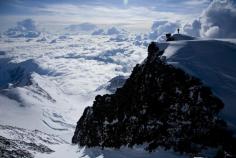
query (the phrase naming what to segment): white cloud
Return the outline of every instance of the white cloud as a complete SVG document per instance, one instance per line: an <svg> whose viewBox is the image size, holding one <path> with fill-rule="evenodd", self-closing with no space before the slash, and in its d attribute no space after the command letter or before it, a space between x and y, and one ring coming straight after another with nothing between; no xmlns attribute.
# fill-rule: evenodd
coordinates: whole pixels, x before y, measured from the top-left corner
<svg viewBox="0 0 236 158"><path fill-rule="evenodd" d="M183 29L186 34L187 32L187 34L195 37L199 37L200 35L201 24L199 20L194 20L192 23L184 25Z"/></svg>
<svg viewBox="0 0 236 158"><path fill-rule="evenodd" d="M80 24L75 24L67 26L65 29L69 31L74 31L72 32L76 31L74 32L81 31L91 31L97 28L98 27L94 24L90 23L82 23Z"/></svg>
<svg viewBox="0 0 236 158"><path fill-rule="evenodd" d="M40 32L38 32L36 26L35 21L34 21L31 19L25 19L25 20L17 22L17 25L15 27L11 28L8 29L4 34L8 36L9 37L27 37L31 38L38 37L40 34Z"/></svg>
<svg viewBox="0 0 236 158"><path fill-rule="evenodd" d="M235 32L236 24L236 2L232 0L214 0L208 7L206 10L204 10L201 16L190 24L185 25L183 28L185 32L191 35L196 36L206 37L213 38L235 38L236 36L236 30Z"/></svg>
<svg viewBox="0 0 236 158"><path fill-rule="evenodd" d="M184 2L184 4L188 6L192 6L196 7L196 5L199 5L206 4L210 1L208 0L193 0L189 1L190 0Z"/></svg>
<svg viewBox="0 0 236 158"><path fill-rule="evenodd" d="M218 37L218 36L220 32L220 28L217 26L214 26L210 27L205 33L204 31L204 36L209 37Z"/></svg>
<svg viewBox="0 0 236 158"><path fill-rule="evenodd" d="M166 33L174 33L177 29L179 27L179 23L177 22L161 21L155 21L152 26L152 30L150 34L149 33L149 38L153 40L157 39L160 36Z"/></svg>
<svg viewBox="0 0 236 158"><path fill-rule="evenodd" d="M57 4L48 4L42 7L37 7L35 6L27 9L35 14L30 15L30 17L37 21L41 26L39 27L52 27L54 31L56 27L57 28L63 28L71 24L85 23L86 22L95 24L98 26L103 26L116 25L135 32L147 32L155 19L162 20L174 21L179 20L188 20L192 19L192 15L183 15L183 14L166 11L161 11L146 7L138 6L129 6L122 8L111 6L100 6L80 5L64 3L65 4L61 3ZM7 19L22 19L23 15L17 16L8 15Z"/></svg>

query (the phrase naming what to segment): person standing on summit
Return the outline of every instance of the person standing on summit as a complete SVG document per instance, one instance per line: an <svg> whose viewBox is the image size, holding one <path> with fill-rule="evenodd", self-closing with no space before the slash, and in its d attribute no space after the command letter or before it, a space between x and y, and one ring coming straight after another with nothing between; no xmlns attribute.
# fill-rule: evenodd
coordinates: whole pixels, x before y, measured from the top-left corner
<svg viewBox="0 0 236 158"><path fill-rule="evenodd" d="M178 27L177 31L179 35L179 33L180 29Z"/></svg>

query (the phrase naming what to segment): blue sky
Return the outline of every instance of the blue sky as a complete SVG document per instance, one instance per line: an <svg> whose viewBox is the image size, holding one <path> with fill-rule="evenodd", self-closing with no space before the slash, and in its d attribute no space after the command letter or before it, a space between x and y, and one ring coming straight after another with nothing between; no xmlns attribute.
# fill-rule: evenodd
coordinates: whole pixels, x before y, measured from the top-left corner
<svg viewBox="0 0 236 158"><path fill-rule="evenodd" d="M37 0L0 0L0 20L4 21L3 25L11 25L17 21L26 18L31 18L37 21L41 25L50 26L54 25L61 26L72 24L87 22L94 23L100 25L118 25L123 26L128 28L141 29L149 29L152 22L157 20L180 21L191 21L191 19L198 17L201 13L209 4L211 0Z"/></svg>

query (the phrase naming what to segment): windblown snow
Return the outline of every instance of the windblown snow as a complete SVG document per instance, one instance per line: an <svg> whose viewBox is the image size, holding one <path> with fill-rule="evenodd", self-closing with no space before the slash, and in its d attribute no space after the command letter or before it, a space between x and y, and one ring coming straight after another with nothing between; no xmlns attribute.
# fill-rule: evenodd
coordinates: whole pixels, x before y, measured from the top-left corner
<svg viewBox="0 0 236 158"><path fill-rule="evenodd" d="M91 35L62 35L42 34L38 37L31 38L24 36L25 37L14 38L5 36L0 38L0 135L12 143L16 143L23 149L28 149L27 143L31 142L35 144L36 149L28 151L36 157L129 157L182 157L171 151L166 152L161 149L151 154L147 152L138 146L133 149L128 149L125 147L119 150L107 149L103 150L95 148L91 149L70 145L71 140L77 120L82 114L86 106L91 106L95 96L98 94L110 93L108 87L114 92L116 87L124 81L118 81L119 77L115 78L114 87L110 87L115 76L129 76L132 69L137 63L141 63L146 57L146 46L147 42L139 35L129 35L121 32L115 28L110 28L106 34L103 29L95 32ZM235 68L236 50L236 39L217 40L195 39L190 36L177 36L178 41L166 43L159 45L165 49L165 54L169 63L173 64L202 79L205 84L211 87L214 92L225 102L225 108L222 114L233 127L236 125L235 111L236 95L236 72ZM50 152L42 152L40 144L48 147ZM10 148L11 152L16 149ZM55 142L50 144L48 141Z"/></svg>

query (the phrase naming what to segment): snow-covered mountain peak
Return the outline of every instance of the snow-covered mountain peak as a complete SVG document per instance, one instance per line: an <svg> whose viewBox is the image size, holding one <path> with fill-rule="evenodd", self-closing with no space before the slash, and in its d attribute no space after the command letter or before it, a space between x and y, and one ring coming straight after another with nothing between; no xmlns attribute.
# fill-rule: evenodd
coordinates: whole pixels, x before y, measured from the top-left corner
<svg viewBox="0 0 236 158"><path fill-rule="evenodd" d="M196 38L194 37L183 34L173 34L172 37L174 40L174 41L187 40L193 40Z"/></svg>
<svg viewBox="0 0 236 158"><path fill-rule="evenodd" d="M132 69L136 64L141 62L147 55L146 49L149 42L146 36L134 36L126 34L111 35L103 34L94 36L94 35L43 34L45 38L40 37L27 39L25 38L8 38L4 35L0 40L0 79L1 83L0 96L0 124L4 124L33 130L37 129L47 133L51 133L59 135L69 142L73 134L76 122L80 117L86 106L91 106L96 95L105 93L108 91L114 92L124 84L126 77L119 76L129 76ZM234 125L234 106L231 106L234 101L235 78L234 67L234 56L236 41L232 39L211 40L207 39L199 39L189 40L189 37L181 34L172 35L179 40L157 43L159 50L164 52L168 63L180 68L188 73L201 79L204 84L211 87L214 94L224 101L225 107L221 113L224 119ZM83 155L89 155L90 150L97 153L107 155L118 154L114 151L103 151L99 149L87 149L79 148ZM124 156L128 156L131 149L121 149L120 152ZM150 157L161 154L158 151L149 155ZM139 153L142 155L148 155L143 149ZM55 149L55 154L58 154L60 149ZM69 144L66 148L75 148ZM134 156L137 152L138 149L133 151ZM69 151L75 154L79 154L74 151ZM178 92L179 88L174 90ZM170 154L170 151L164 153Z"/></svg>

